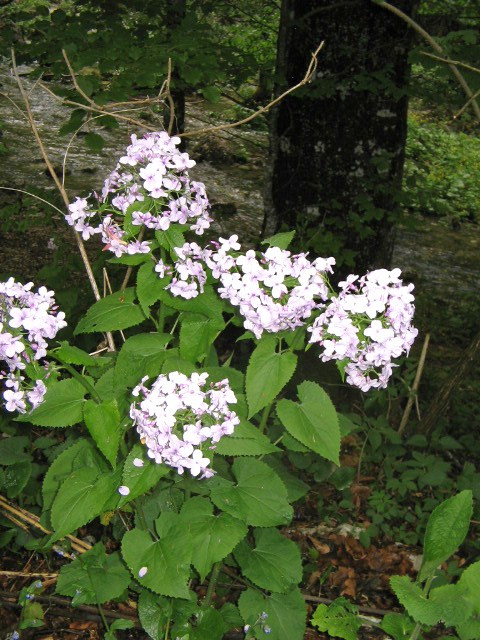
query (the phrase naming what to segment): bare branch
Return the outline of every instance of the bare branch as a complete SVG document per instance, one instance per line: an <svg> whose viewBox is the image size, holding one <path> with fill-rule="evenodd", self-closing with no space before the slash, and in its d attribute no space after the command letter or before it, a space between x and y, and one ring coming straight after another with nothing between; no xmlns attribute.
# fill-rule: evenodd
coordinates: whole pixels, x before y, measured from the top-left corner
<svg viewBox="0 0 480 640"><path fill-rule="evenodd" d="M98 105L82 90L78 83L75 73L67 55L66 51L62 48L62 54L69 71L72 81L77 92L94 108L99 109Z"/></svg>
<svg viewBox="0 0 480 640"><path fill-rule="evenodd" d="M323 41L312 54L310 63L303 79L298 83L287 90L265 106L260 108L252 114L240 120L233 123L228 123L191 131L179 135L179 136L188 138L206 134L214 131L225 130L237 127L247 123L258 117L260 115L269 111L274 106L288 95L310 82L314 76L318 63L318 54L324 45Z"/></svg>
<svg viewBox="0 0 480 640"><path fill-rule="evenodd" d="M443 55L444 51L434 38L409 16L396 7L383 0L371 0L377 5L389 11L406 22L414 30L425 39L438 54ZM463 89L469 99L472 98L472 107L479 122L480 122L480 108L474 97L473 91L470 88L465 79L457 67L452 61L447 63L453 74Z"/></svg>

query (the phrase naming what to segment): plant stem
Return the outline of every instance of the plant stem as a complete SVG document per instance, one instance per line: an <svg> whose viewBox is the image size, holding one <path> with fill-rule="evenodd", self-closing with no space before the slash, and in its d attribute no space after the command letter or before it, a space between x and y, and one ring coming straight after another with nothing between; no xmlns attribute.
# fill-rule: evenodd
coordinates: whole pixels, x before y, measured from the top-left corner
<svg viewBox="0 0 480 640"><path fill-rule="evenodd" d="M102 400L100 396L93 386L80 374L71 366L63 361L52 352L48 351L49 356L61 364L73 377L79 381L90 394L97 404L101 404Z"/></svg>
<svg viewBox="0 0 480 640"><path fill-rule="evenodd" d="M218 578L220 571L222 567L222 562L218 562L214 564L211 574L204 603L207 607L211 604L212 598Z"/></svg>
<svg viewBox="0 0 480 640"><path fill-rule="evenodd" d="M110 630L110 628L104 613L103 610L102 606L99 604L98 603L97 607L104 626L108 633Z"/></svg>
<svg viewBox="0 0 480 640"><path fill-rule="evenodd" d="M422 627L421 623L417 622L413 630L409 640L418 640L419 635ZM432 583L434 578L434 573L427 580L424 586L423 591L423 595L427 598Z"/></svg>
<svg viewBox="0 0 480 640"><path fill-rule="evenodd" d="M168 638L170 627L171 622L170 617L169 617L167 621L165 631L164 640L168 640Z"/></svg>
<svg viewBox="0 0 480 640"><path fill-rule="evenodd" d="M264 408L259 426L259 430L263 433L265 430L268 419L273 405L273 401L272 403L270 403Z"/></svg>

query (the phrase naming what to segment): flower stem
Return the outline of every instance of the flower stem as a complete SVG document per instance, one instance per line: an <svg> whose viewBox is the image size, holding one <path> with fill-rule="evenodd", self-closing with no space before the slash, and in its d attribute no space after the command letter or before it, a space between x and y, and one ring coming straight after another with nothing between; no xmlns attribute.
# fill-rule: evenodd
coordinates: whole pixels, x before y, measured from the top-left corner
<svg viewBox="0 0 480 640"><path fill-rule="evenodd" d="M215 589L219 574L222 567L222 562L218 562L214 564L211 574L204 602L205 606L210 606Z"/></svg>

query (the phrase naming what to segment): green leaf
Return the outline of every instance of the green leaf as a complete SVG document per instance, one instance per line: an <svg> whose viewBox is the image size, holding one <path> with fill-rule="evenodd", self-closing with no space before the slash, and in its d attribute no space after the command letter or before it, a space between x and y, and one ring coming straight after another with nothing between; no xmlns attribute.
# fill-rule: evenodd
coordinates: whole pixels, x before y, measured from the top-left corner
<svg viewBox="0 0 480 640"><path fill-rule="evenodd" d="M202 582L206 577L214 563L224 559L246 535L248 530L244 523L226 513L213 514L213 506L208 499L200 497L194 497L183 504L181 514L186 526L190 532L193 550L192 563L199 573Z"/></svg>
<svg viewBox="0 0 480 640"><path fill-rule="evenodd" d="M271 455L263 460L277 473L287 489L289 503L292 503L300 499L306 495L310 489L310 486L303 481L293 473L290 472L284 464L280 461L279 456Z"/></svg>
<svg viewBox="0 0 480 640"><path fill-rule="evenodd" d="M61 344L60 348L56 349L54 353L63 362L71 364L86 366L97 366L103 360L100 358L92 356L78 347L70 345L68 342L64 341L59 344Z"/></svg>
<svg viewBox="0 0 480 640"><path fill-rule="evenodd" d="M244 393L244 374L240 371L232 367L222 366L209 366L203 369L209 374L208 382L218 382L226 378L229 380L230 386L234 392Z"/></svg>
<svg viewBox="0 0 480 640"><path fill-rule="evenodd" d="M306 626L306 604L299 590L295 589L287 594L279 594L275 593L266 597L260 592L249 588L240 595L238 605L245 623L253 626L264 611L268 616L265 623L271 630L268 636L268 640L303 640ZM253 630L256 638L263 640L267 637L261 626L257 625Z"/></svg>
<svg viewBox="0 0 480 640"><path fill-rule="evenodd" d="M83 420L83 411L84 397L86 393L85 387L75 379L70 379L62 380L48 387L44 400L40 405L29 414L25 414L18 420L22 422L29 422L36 426L53 427L64 427L71 426Z"/></svg>
<svg viewBox="0 0 480 640"><path fill-rule="evenodd" d="M87 467L95 469L98 475L104 472L108 471L108 467L94 447L89 439L83 438L72 445L60 453L50 466L45 476L42 489L44 510L50 509L56 494L66 478L76 469L81 469Z"/></svg>
<svg viewBox="0 0 480 640"><path fill-rule="evenodd" d="M252 456L261 455L278 452L280 449L271 443L268 437L261 433L258 428L251 423L245 420L241 420L240 424L235 427L234 433L228 436L224 436L216 445L215 452L221 455L228 456Z"/></svg>
<svg viewBox="0 0 480 640"><path fill-rule="evenodd" d="M181 316L180 342L179 344L181 357L191 361L203 361L209 351L212 344L217 336L225 326L223 318L214 318L208 317L202 314L193 313L189 313Z"/></svg>
<svg viewBox="0 0 480 640"><path fill-rule="evenodd" d="M125 630L133 628L134 624L133 620L129 619L124 619L120 618L110 622L108 631L105 633L104 640L117 640L117 636L115 632L118 630Z"/></svg>
<svg viewBox="0 0 480 640"><path fill-rule="evenodd" d="M25 436L15 436L11 437L0 438L0 464L7 466L22 462L28 461L32 458L29 453L25 452L25 448L29 445L29 439Z"/></svg>
<svg viewBox="0 0 480 640"><path fill-rule="evenodd" d="M394 640L408 640L414 628L415 624L407 615L395 613L387 613L383 618L381 625L381 629L394 638Z"/></svg>
<svg viewBox="0 0 480 640"><path fill-rule="evenodd" d="M226 624L222 615L219 611L210 607L205 607L200 610L197 616L197 624L191 630L189 634L189 640L222 640L226 631L228 630L228 625Z"/></svg>
<svg viewBox="0 0 480 640"><path fill-rule="evenodd" d="M340 431L336 411L329 397L321 387L313 382L306 381L298 386L298 396L301 403L296 403L290 400L282 399L277 404L277 414L282 423L290 434L310 449L335 463L339 465L340 439Z"/></svg>
<svg viewBox="0 0 480 640"><path fill-rule="evenodd" d="M167 374L173 372L173 371L182 373L189 376L196 371L195 365L189 361L181 358L173 354L176 350L170 348L168 357L166 358L162 367L161 374Z"/></svg>
<svg viewBox="0 0 480 640"><path fill-rule="evenodd" d="M124 291L120 291L110 295L98 301L92 306L88 310L86 314L80 321L75 329L74 334L109 331L125 329L141 323L146 319L141 308L133 302L135 298L135 292L134 288L128 288Z"/></svg>
<svg viewBox="0 0 480 640"><path fill-rule="evenodd" d="M424 539L424 551L423 562L419 576L420 580L424 580L435 571L437 567L451 556L463 542L467 534L473 509L471 490L465 490L444 501L434 509L428 521Z"/></svg>
<svg viewBox="0 0 480 640"><path fill-rule="evenodd" d="M118 485L115 473L98 475L97 470L90 467L75 470L61 485L53 502L51 512L51 520L54 531L52 541L60 539L78 528L86 524L102 513L104 506L111 496L117 491Z"/></svg>
<svg viewBox="0 0 480 640"><path fill-rule="evenodd" d="M249 418L273 401L293 375L297 362L297 356L290 352L281 354L276 352L277 339L272 336L265 336L253 352L248 365L246 375L246 392L249 409Z"/></svg>
<svg viewBox="0 0 480 640"><path fill-rule="evenodd" d="M295 230L291 231L278 233L262 241L262 244L267 244L271 246L277 247L281 249L286 250L292 241L295 235L296 231Z"/></svg>
<svg viewBox="0 0 480 640"><path fill-rule="evenodd" d="M149 314L149 308L160 299L161 295L165 288L165 285L168 279L159 277L158 273L154 269L154 262L151 260L142 265L137 272L137 284L136 289L139 302L145 314Z"/></svg>
<svg viewBox="0 0 480 640"><path fill-rule="evenodd" d="M414 584L408 576L394 576L390 578L391 586L400 603L404 606L410 616L417 622L432 626L436 624L441 618L442 612L440 607L426 598L418 584Z"/></svg>
<svg viewBox="0 0 480 640"><path fill-rule="evenodd" d="M249 580L263 589L273 592L287 593L292 587L300 582L302 577L302 561L298 546L275 529L258 529L254 531L255 545L254 549L245 541L241 542L235 550L234 555L242 570L243 575Z"/></svg>
<svg viewBox="0 0 480 640"><path fill-rule="evenodd" d="M328 632L329 636L340 638L347 640L356 640L358 632L362 625L362 623L357 614L357 608L344 598L337 598L331 605L319 604L312 618L312 625L316 626L321 632Z"/></svg>
<svg viewBox="0 0 480 640"><path fill-rule="evenodd" d="M122 346L117 359L114 376L115 384L123 388L136 386L145 375L149 377L155 377L159 375L163 363L167 354L166 346L173 336L163 333L141 333L128 338Z"/></svg>
<svg viewBox="0 0 480 640"><path fill-rule="evenodd" d="M191 546L190 536L184 528L178 526L163 536L161 540L153 541L148 532L134 528L124 535L122 542L122 555L133 576L144 586L159 594L176 598L189 598L189 592L187 585L190 574ZM147 567L147 572L143 577L139 577L139 572L143 567Z"/></svg>
<svg viewBox="0 0 480 640"><path fill-rule="evenodd" d="M4 469L3 478L3 485L2 489L6 494L8 498L14 498L18 496L25 487L32 473L32 465L30 461L25 461L12 464Z"/></svg>
<svg viewBox="0 0 480 640"><path fill-rule="evenodd" d="M249 525L261 527L267 527L286 524L292 519L293 511L289 504L286 488L276 473L263 462L252 459L237 458L232 465L233 473L237 480L235 484L218 476L208 481L211 492L211 498L214 504L219 508L233 516L244 520Z"/></svg>
<svg viewBox="0 0 480 640"><path fill-rule="evenodd" d="M101 135L91 132L90 132L84 137L84 141L89 150L95 153L101 152L105 144L105 140Z"/></svg>
<svg viewBox="0 0 480 640"><path fill-rule="evenodd" d="M161 597L146 589L142 589L138 601L138 615L143 628L153 640L164 640L164 628L169 618L170 602L167 598Z"/></svg>
<svg viewBox="0 0 480 640"><path fill-rule="evenodd" d="M459 636L460 640L478 640L480 637L480 620L476 619L471 619L457 626L456 630Z"/></svg>
<svg viewBox="0 0 480 640"><path fill-rule="evenodd" d="M223 308L223 303L211 286L205 286L203 293L192 299L184 299L178 296L173 296L167 291L163 291L160 298L167 306L182 312L187 312L198 313L214 319L219 319L223 318L222 314Z"/></svg>
<svg viewBox="0 0 480 640"><path fill-rule="evenodd" d="M87 552L79 556L71 563L62 567L59 574L56 587L56 593L74 598L72 602L74 606L82 604L101 604L120 597L127 589L131 580L130 574L123 564L118 551L107 556L104 544L100 542Z"/></svg>
<svg viewBox="0 0 480 640"><path fill-rule="evenodd" d="M480 592L480 561L477 561L465 569L459 578L458 585L469 599L474 603L474 610L477 615L480 614L480 602L478 595Z"/></svg>
<svg viewBox="0 0 480 640"><path fill-rule="evenodd" d="M208 86L201 90L201 91L203 95L209 102L216 103L220 100L221 96L221 92L217 87L213 86Z"/></svg>
<svg viewBox="0 0 480 640"><path fill-rule="evenodd" d="M135 444L126 459L124 464L122 478L122 484L130 489L130 493L126 496L122 496L119 503L119 508L128 502L145 493L157 485L158 481L169 473L170 468L163 464L158 464L154 462L147 456L145 447L139 444ZM134 460L141 460L144 465L139 467L134 464Z"/></svg>
<svg viewBox="0 0 480 640"><path fill-rule="evenodd" d="M462 585L457 584L446 584L431 590L428 600L435 604L440 609L442 622L447 626L456 626L461 624L472 615L474 607L473 601L468 598L468 595L463 593ZM475 598L478 603L478 591Z"/></svg>
<svg viewBox="0 0 480 640"><path fill-rule="evenodd" d="M115 468L117 455L120 443L121 432L120 414L115 400L98 404L92 400L87 400L84 407L84 417L85 423L89 432L99 449L114 469Z"/></svg>

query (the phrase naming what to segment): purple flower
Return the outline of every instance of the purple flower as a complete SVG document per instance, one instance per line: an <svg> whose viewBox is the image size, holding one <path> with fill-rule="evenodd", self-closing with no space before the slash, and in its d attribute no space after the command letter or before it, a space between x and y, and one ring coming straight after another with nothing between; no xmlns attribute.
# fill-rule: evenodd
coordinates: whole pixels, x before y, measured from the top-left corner
<svg viewBox="0 0 480 640"><path fill-rule="evenodd" d="M392 373L392 359L408 353L418 332L411 324L414 312L412 285L403 285L400 277L401 273L399 269L391 270L380 269L371 272L361 278L355 275L349 276L345 281L340 283L341 291L337 298L335 296L309 329L311 333L310 343L319 343L323 348L322 360L346 360L345 374L347 382L367 392L370 388L385 388Z"/></svg>
<svg viewBox="0 0 480 640"><path fill-rule="evenodd" d="M160 375L153 383L150 390L145 385L145 377L131 393L140 400L131 404L130 414L142 442L147 446L147 455L157 463L164 463L176 469L182 475L187 468L193 477L210 477L214 472L209 468L210 460L204 453L205 449L209 448L223 436L232 434L240 419L230 408L230 404L236 403L236 399L226 379L211 385L209 389L205 390L208 374L193 373L190 377L178 372L173 372L167 375Z"/></svg>

